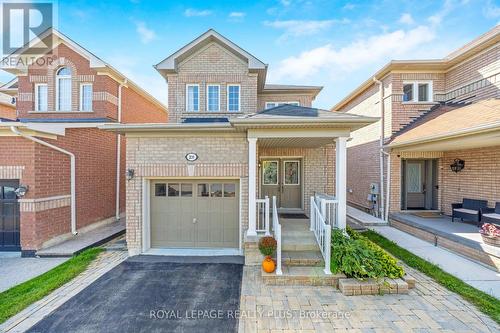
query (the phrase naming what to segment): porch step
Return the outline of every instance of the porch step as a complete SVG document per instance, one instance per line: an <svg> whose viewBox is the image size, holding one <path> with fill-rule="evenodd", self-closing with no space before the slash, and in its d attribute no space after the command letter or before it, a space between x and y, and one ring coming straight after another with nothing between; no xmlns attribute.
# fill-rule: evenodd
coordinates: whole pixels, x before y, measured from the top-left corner
<svg viewBox="0 0 500 333"><path fill-rule="evenodd" d="M289 266L323 266L324 264L323 258L321 252L317 251L282 251L282 264Z"/></svg>
<svg viewBox="0 0 500 333"><path fill-rule="evenodd" d="M281 219L280 222L282 225L282 251L320 251L316 241L314 234L309 229L309 221L302 219Z"/></svg>
<svg viewBox="0 0 500 333"><path fill-rule="evenodd" d="M328 275L323 272L324 267L306 266L286 266L282 267L283 275L276 275L276 273L266 273L262 270L262 278L265 284L270 285L286 285L319 286L331 286L338 288L339 279L345 278L345 274L334 274Z"/></svg>

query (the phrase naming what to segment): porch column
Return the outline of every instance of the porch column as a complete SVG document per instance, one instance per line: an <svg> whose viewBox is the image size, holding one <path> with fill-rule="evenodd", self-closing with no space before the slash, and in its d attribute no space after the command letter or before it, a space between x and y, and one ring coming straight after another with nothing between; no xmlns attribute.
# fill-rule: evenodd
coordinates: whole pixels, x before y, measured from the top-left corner
<svg viewBox="0 0 500 333"><path fill-rule="evenodd" d="M347 137L338 137L336 140L336 158L335 162L336 178L335 186L336 192L336 197L338 201L337 216L337 221L339 229L345 229L346 225L346 213L347 209L346 198L346 158L347 160L346 151L346 147Z"/></svg>
<svg viewBox="0 0 500 333"><path fill-rule="evenodd" d="M247 236L257 236L256 229L256 168L257 152L256 150L257 138L248 138L248 189L248 225Z"/></svg>

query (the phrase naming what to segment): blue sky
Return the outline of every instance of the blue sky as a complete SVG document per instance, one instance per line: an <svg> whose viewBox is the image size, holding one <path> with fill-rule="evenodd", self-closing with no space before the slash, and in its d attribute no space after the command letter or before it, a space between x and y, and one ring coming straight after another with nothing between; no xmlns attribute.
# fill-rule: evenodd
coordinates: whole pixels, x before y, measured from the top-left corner
<svg viewBox="0 0 500 333"><path fill-rule="evenodd" d="M175 1L119 0L113 1L58 1L58 29L124 73L166 104L167 94L166 83L152 66L210 28L213 28L269 65L268 83L324 85L324 89L315 101L315 106L325 108L331 107L391 59L439 58L495 26L500 20L500 2L487 0L427 1L314 1L310 0L238 1ZM10 80L9 74L1 73L0 82Z"/></svg>

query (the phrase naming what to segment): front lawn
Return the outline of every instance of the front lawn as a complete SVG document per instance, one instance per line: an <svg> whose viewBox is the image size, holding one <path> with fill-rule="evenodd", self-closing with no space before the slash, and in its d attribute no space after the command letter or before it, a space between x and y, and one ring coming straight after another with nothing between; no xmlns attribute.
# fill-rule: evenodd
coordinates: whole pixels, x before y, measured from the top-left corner
<svg viewBox="0 0 500 333"><path fill-rule="evenodd" d="M73 257L67 261L37 277L20 284L0 293L0 323L2 323L12 316L16 314L33 303L41 299L53 291L71 280L85 270L90 263L104 250L101 248L91 248Z"/></svg>
<svg viewBox="0 0 500 333"><path fill-rule="evenodd" d="M438 283L444 286L449 290L458 294L468 301L475 305L480 311L488 315L499 324L500 322L500 300L477 289L471 286L454 276L444 271L438 266L431 263L417 256L377 233L371 230L362 233L363 235L386 250L394 256L402 261L407 265L420 271L433 279Z"/></svg>

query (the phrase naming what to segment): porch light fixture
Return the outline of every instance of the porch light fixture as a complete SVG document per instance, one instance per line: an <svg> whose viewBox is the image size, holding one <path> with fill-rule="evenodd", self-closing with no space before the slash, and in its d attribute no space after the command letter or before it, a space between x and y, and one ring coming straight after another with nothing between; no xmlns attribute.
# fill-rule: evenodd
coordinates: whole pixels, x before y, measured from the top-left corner
<svg viewBox="0 0 500 333"><path fill-rule="evenodd" d="M19 186L19 187L14 190L15 193L18 198L21 198L25 196L28 190L28 186L22 185Z"/></svg>
<svg viewBox="0 0 500 333"><path fill-rule="evenodd" d="M135 170L133 169L128 169L126 172L126 178L128 181L133 179L135 175Z"/></svg>
<svg viewBox="0 0 500 333"><path fill-rule="evenodd" d="M460 172L463 168L464 170L465 162L466 161L459 159L455 159L453 163L450 166L451 170L456 173Z"/></svg>

